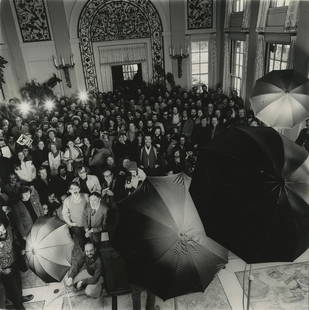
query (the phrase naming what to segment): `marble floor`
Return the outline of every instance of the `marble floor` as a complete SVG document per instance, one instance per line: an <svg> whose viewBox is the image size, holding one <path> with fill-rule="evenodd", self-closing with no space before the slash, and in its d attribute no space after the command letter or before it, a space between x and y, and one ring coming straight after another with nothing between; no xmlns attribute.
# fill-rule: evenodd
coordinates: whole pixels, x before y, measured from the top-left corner
<svg viewBox="0 0 309 310"><path fill-rule="evenodd" d="M250 305L251 310L309 310L309 250L292 263L278 263L256 264L252 265L253 282L252 283ZM248 275L248 266L240 259L230 252L229 261L225 269L220 271L216 277L208 287L204 293L196 293L176 298L176 309L181 310L244 310L243 305L247 303L246 294L243 293L243 283L245 283L245 291L247 291ZM112 310L112 300L103 291L103 296L97 299L92 299L88 298L81 292L72 292L67 291L62 283L45 284L30 271L23 275L23 282L24 294L34 294L34 301L25 304L26 309L45 310L92 310L97 309ZM131 296L129 295L118 296L118 310L127 310L132 309ZM157 309L164 310L175 309L175 302L173 299L164 302L158 298L156 300ZM144 292L142 298L142 307L145 307L145 303L146 297ZM247 271L244 274L245 266Z"/></svg>

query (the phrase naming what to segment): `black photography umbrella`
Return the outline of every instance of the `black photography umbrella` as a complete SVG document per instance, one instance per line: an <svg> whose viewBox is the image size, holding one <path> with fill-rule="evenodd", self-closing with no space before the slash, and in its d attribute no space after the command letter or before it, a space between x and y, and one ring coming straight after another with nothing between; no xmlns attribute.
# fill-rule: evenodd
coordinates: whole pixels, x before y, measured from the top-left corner
<svg viewBox="0 0 309 310"><path fill-rule="evenodd" d="M218 137L199 152L198 161L190 189L191 194L205 228L207 235L236 254L248 263L279 261L293 261L307 249L309 244L309 163L308 154L305 150L281 135L271 128L231 128L225 133Z"/></svg>
<svg viewBox="0 0 309 310"><path fill-rule="evenodd" d="M164 177L149 177L135 193L119 203L120 217L113 240L113 244L120 252L127 262L131 276L131 280L136 284L148 289L164 300L193 292L204 291L219 270L227 261L227 251L215 242L207 237L191 197L188 191L191 179L183 173Z"/></svg>

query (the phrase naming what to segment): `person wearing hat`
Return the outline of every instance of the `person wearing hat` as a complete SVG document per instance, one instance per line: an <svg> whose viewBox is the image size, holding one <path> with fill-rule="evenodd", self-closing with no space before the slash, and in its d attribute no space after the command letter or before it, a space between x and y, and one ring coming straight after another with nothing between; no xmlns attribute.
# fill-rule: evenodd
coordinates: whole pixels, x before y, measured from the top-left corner
<svg viewBox="0 0 309 310"><path fill-rule="evenodd" d="M146 175L143 170L137 167L137 163L134 161L130 161L127 168L129 175L126 180L125 185L125 190L127 195L129 195L133 193L142 183L146 178Z"/></svg>
<svg viewBox="0 0 309 310"><path fill-rule="evenodd" d="M44 211L39 199L39 195L33 186L23 186L20 191L20 199L14 204L12 209L14 217L16 221L16 226L18 231L24 240L26 237L30 231L34 222L35 222L38 217L44 216Z"/></svg>

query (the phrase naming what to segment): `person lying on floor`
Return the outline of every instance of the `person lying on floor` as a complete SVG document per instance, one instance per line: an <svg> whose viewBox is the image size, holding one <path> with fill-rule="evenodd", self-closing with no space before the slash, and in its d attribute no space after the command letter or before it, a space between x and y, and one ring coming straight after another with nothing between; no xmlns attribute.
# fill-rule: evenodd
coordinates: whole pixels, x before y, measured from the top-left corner
<svg viewBox="0 0 309 310"><path fill-rule="evenodd" d="M68 274L68 276L65 283L69 286L73 285L78 290L85 289L85 293L88 297L97 298L101 295L103 283L104 282L102 274L102 264L99 255L97 255L94 244L88 240L84 246L84 254L79 258L77 262L72 264L72 267Z"/></svg>

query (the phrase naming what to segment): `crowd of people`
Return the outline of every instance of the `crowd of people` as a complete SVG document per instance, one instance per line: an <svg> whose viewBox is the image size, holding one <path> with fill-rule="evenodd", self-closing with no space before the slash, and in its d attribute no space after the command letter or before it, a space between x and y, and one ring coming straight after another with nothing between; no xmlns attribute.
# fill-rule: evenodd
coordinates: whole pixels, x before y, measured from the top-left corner
<svg viewBox="0 0 309 310"><path fill-rule="evenodd" d="M229 97L224 95L220 86L215 90L210 90L204 85L199 92L194 86L189 92L178 87L170 91L163 88L145 87L134 90L123 89L119 91L107 93L89 94L87 98L77 96L53 98L54 106L46 108L45 104L29 98L30 108L26 110L21 109L22 105L18 99L12 99L0 108L0 288L19 310L23 308L23 303L34 296L22 296L19 270L26 268L23 258L26 237L37 218L43 216L56 216L68 224L73 240L84 252L84 256L80 257L69 273L66 281L68 285L75 285L76 289L85 288L86 295L97 298L101 293L104 280L103 266L97 250L102 242L108 240L109 224L109 214L119 200L123 199L134 192L147 176L156 176L182 172L191 176L194 171L198 149L204 146L231 126L260 126L252 111L246 109L242 100L234 90ZM140 302L136 296L140 296L139 290L134 289L133 299L134 309L140 308ZM5 295L0 293L0 308L5 308ZM86 270L80 270L86 265Z"/></svg>

